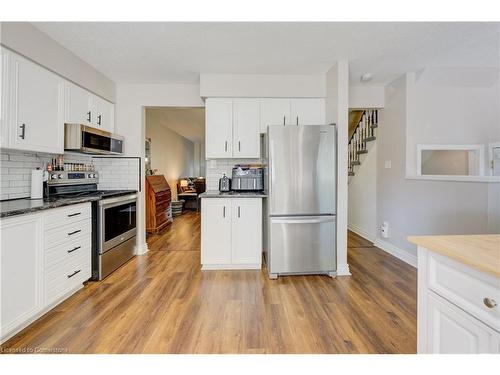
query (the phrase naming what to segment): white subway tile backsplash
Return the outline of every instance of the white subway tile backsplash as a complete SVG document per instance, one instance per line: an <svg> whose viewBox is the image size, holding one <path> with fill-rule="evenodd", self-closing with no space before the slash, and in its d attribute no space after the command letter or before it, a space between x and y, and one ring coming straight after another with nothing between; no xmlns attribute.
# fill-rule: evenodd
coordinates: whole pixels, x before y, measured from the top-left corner
<svg viewBox="0 0 500 375"><path fill-rule="evenodd" d="M96 169L99 173L99 181L98 188L104 190L112 190L116 189L121 190L139 190L140 180L140 158L116 158L94 157L93 162Z"/></svg>

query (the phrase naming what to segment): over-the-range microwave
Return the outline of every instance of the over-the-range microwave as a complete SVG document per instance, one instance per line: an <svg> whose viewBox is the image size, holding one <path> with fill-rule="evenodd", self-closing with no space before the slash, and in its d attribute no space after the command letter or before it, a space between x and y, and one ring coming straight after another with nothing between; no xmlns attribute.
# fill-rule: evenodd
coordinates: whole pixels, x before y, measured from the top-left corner
<svg viewBox="0 0 500 375"><path fill-rule="evenodd" d="M121 136L95 128L80 124L65 124L65 133L64 150L71 151L94 154L106 154L119 155L123 153L123 144L124 138Z"/></svg>

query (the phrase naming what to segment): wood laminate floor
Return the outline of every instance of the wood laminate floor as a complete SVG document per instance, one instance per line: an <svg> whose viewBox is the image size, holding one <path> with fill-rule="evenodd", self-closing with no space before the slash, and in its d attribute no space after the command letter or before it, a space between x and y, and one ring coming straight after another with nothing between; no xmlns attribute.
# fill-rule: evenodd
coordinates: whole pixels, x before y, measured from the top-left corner
<svg viewBox="0 0 500 375"><path fill-rule="evenodd" d="M90 282L81 290L4 344L2 348L56 348L60 351L74 353L416 353L416 270L410 266L371 245L368 241L350 232L348 237L349 247L348 258L352 276L333 279L323 276L281 277L277 280L268 280L265 271L200 271L200 214L190 212L175 219L173 224L161 234L149 237L149 252L132 260L101 282Z"/></svg>

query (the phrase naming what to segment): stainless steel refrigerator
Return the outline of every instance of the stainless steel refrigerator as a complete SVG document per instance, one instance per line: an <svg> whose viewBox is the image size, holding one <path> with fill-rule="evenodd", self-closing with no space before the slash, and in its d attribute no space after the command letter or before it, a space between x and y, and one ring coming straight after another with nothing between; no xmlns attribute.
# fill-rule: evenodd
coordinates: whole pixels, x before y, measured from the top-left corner
<svg viewBox="0 0 500 375"><path fill-rule="evenodd" d="M336 128L331 125L289 126L277 125L268 127L266 141L268 169L267 230L267 264L270 278L288 274L321 274L336 275L336 184L337 177L336 164Z"/></svg>

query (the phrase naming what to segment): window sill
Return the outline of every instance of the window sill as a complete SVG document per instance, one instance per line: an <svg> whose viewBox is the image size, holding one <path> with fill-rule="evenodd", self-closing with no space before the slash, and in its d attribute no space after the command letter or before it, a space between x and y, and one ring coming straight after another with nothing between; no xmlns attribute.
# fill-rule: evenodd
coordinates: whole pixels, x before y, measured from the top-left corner
<svg viewBox="0 0 500 375"><path fill-rule="evenodd" d="M500 183L500 176L462 176L440 175L428 175L430 176L415 175L411 176L406 174L405 178L412 180L419 180L440 181L444 181L467 182L475 182L496 183Z"/></svg>

